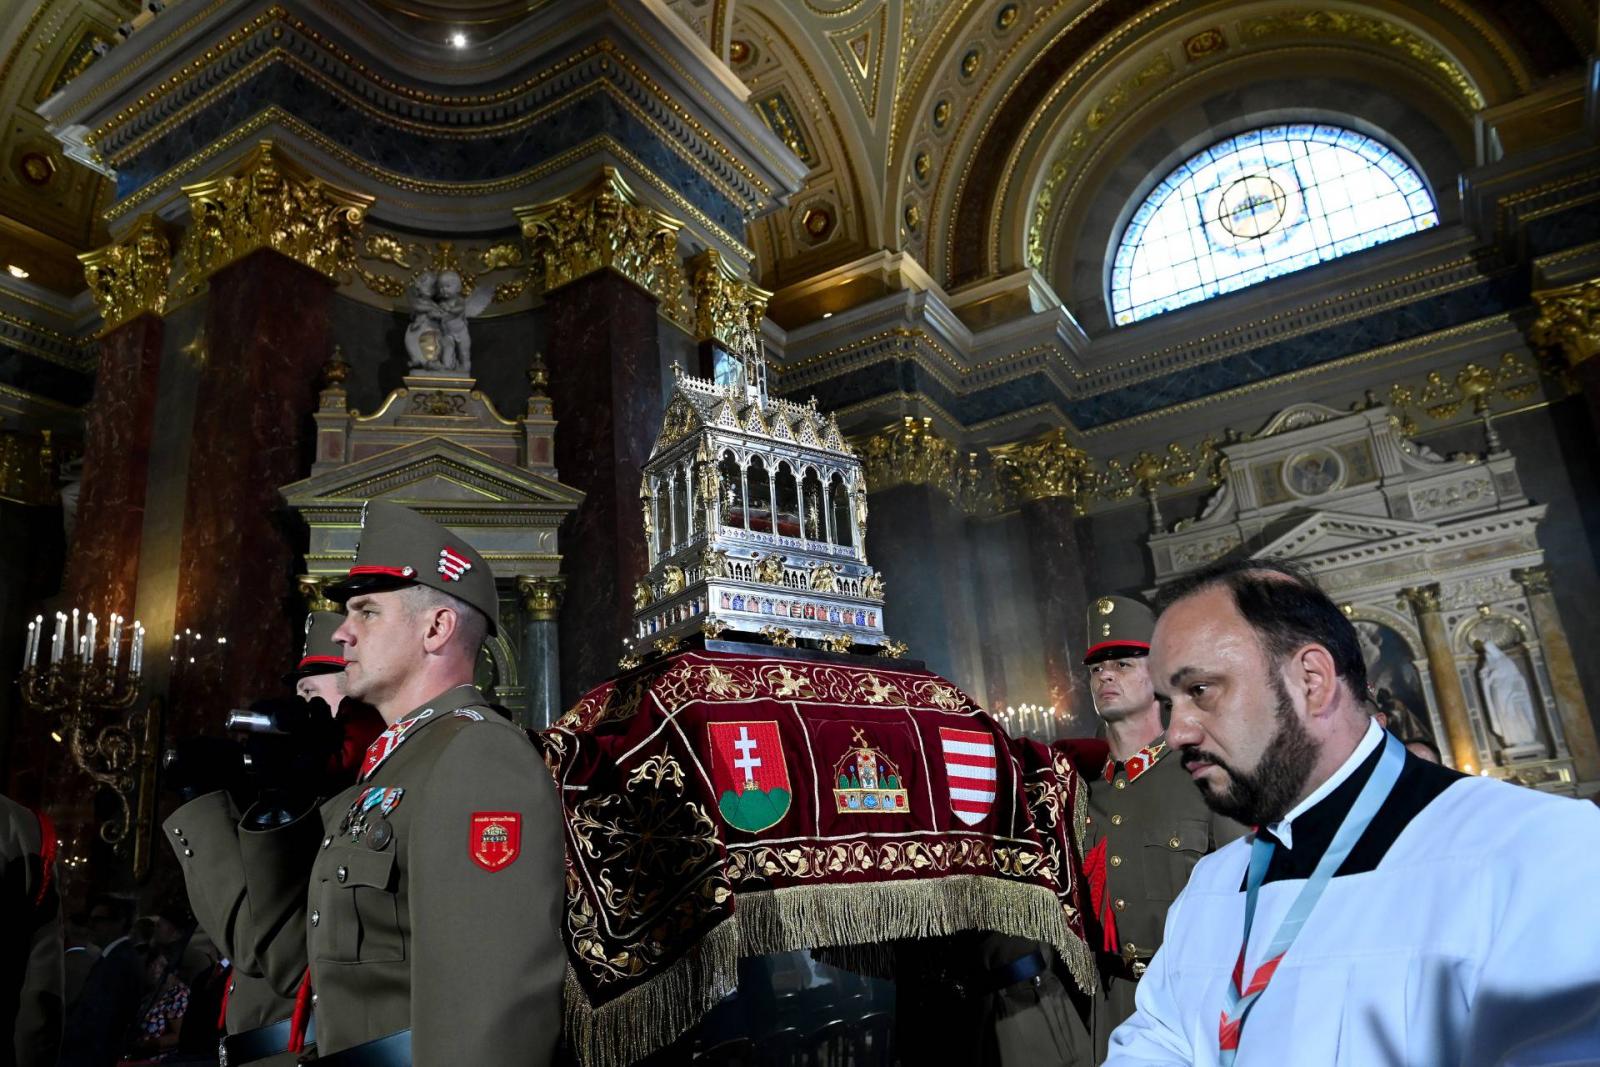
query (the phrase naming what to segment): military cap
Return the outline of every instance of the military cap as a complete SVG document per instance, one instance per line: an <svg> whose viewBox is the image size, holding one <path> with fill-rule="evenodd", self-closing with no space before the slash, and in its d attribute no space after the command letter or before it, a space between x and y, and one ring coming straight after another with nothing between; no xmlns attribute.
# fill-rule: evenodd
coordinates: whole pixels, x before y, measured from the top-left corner
<svg viewBox="0 0 1600 1067"><path fill-rule="evenodd" d="M301 658L296 668L285 676L285 682L293 682L308 676L343 671L346 664L342 646L333 641L333 634L344 621L345 616L339 612L314 611L307 614L305 622L305 641Z"/></svg>
<svg viewBox="0 0 1600 1067"><path fill-rule="evenodd" d="M498 600L493 573L481 555L461 537L436 522L404 506L384 501L371 501L363 509L361 534L355 562L345 578L325 589L327 597L341 603L358 595L421 585L455 596L482 612L488 621L488 634L495 635Z"/></svg>
<svg viewBox="0 0 1600 1067"><path fill-rule="evenodd" d="M1085 665L1116 656L1148 655L1155 622L1154 614L1144 603L1131 598L1119 596L1101 596L1091 603L1088 612L1088 646L1084 658Z"/></svg>

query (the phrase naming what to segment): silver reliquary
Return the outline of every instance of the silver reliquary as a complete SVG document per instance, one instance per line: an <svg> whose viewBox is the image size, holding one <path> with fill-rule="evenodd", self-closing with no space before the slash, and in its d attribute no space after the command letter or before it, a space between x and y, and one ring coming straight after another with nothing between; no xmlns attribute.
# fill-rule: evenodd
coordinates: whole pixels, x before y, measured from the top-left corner
<svg viewBox="0 0 1600 1067"><path fill-rule="evenodd" d="M724 382L678 374L640 490L650 569L635 589L635 648L667 647L695 633L717 638L727 630L762 636L782 647L804 640L831 651L894 645L883 633L884 579L868 565L864 549L868 499L860 461L843 439L836 420L815 407L767 397L761 356L729 361Z"/></svg>

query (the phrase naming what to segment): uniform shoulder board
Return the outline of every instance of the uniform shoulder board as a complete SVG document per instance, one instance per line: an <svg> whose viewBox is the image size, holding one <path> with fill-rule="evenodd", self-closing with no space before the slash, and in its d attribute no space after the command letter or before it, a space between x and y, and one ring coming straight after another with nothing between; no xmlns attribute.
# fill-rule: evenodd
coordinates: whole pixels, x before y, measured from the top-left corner
<svg viewBox="0 0 1600 1067"><path fill-rule="evenodd" d="M483 713L472 708L460 708L451 713L455 716L473 721L484 721L485 717Z"/></svg>

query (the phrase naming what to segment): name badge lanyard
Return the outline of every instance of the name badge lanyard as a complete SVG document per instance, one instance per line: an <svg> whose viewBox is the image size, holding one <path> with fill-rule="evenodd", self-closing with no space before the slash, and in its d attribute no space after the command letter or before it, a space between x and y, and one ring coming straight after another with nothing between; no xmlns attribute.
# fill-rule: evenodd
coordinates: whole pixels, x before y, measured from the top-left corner
<svg viewBox="0 0 1600 1067"><path fill-rule="evenodd" d="M1248 873L1243 940L1228 988L1228 1005L1219 1022L1219 1064L1230 1067L1235 1063L1242 1029L1249 1013L1267 985L1333 877L1388 796L1404 764L1405 750L1395 735L1386 733L1381 759L1340 826L1328 848L1284 916L1268 948L1266 961L1257 968L1247 987L1243 983L1245 960L1260 887L1266 874L1275 846L1258 834L1253 842Z"/></svg>

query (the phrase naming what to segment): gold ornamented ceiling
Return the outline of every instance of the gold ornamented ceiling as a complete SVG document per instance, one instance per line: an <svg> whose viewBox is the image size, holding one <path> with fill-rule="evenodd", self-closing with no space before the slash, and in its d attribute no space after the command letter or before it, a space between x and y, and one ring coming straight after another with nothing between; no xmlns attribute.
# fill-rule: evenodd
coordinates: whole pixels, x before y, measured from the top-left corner
<svg viewBox="0 0 1600 1067"><path fill-rule="evenodd" d="M96 215L111 193L109 181L66 157L34 108L94 63L118 37L116 28L138 12L138 4L129 0L16 0L0 7L0 113L5 119L0 135L0 267L15 266L26 271L31 281L70 296L84 290L83 274L75 255L105 242L105 232Z"/></svg>

